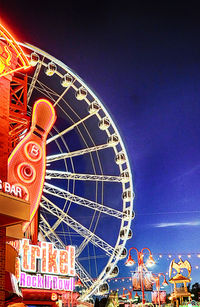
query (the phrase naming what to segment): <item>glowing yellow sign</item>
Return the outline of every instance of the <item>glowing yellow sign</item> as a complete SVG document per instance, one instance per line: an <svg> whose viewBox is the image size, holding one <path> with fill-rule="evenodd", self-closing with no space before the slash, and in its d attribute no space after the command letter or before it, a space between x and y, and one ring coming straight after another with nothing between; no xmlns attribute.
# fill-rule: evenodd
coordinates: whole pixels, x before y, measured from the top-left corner
<svg viewBox="0 0 200 307"><path fill-rule="evenodd" d="M11 61L12 54L10 50L9 50L7 46L1 46L0 44L0 74L4 73L11 64L10 59Z"/></svg>
<svg viewBox="0 0 200 307"><path fill-rule="evenodd" d="M174 258L170 264L169 271L169 277L171 277L172 273L172 269L175 269L177 272L176 277L180 276L181 269L186 269L188 271L188 275L187 277L189 278L191 274L191 265L188 260L185 260L183 263L183 259L182 261L181 257L178 263L175 262L175 260Z"/></svg>
<svg viewBox="0 0 200 307"><path fill-rule="evenodd" d="M0 40L0 77L1 77L22 69L26 69L30 67L31 66L26 56L21 48L10 33L0 24L0 38L2 38L2 40ZM16 63L12 63L13 58L14 54L17 60L17 62Z"/></svg>

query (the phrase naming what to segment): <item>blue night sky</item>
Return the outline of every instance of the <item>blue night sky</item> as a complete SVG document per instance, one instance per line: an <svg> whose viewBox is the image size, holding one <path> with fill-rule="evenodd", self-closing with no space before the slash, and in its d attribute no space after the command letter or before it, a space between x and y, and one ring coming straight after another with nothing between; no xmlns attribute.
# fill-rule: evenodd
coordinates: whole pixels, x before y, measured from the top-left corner
<svg viewBox="0 0 200 307"><path fill-rule="evenodd" d="M18 1L12 1L12 11L5 0L0 2L0 12L4 21L12 27L19 39L37 46L61 60L78 74L101 98L119 129L128 153L133 174L135 195L134 208L136 216L132 223L133 237L126 245L128 250L132 245L138 248L149 247L157 260L154 272L167 272L170 264L169 253L178 261L178 255L182 255L183 260L188 259L186 255L191 254L192 274L192 283L199 281L200 261L197 255L200 250L200 211L199 207L200 199L200 47L199 39L200 33L199 12L193 1L188 8L182 1L153 1L153 4L148 1L122 2L111 1L95 3L91 1L74 4L68 1L65 5L59 1L53 3L42 1L43 7L36 1L25 4L29 7L18 7ZM120 272L119 277L130 276L130 269L124 267L124 259L119 264ZM115 283L110 286L116 288ZM164 255L158 260L160 254ZM199 264L199 269L194 268Z"/></svg>

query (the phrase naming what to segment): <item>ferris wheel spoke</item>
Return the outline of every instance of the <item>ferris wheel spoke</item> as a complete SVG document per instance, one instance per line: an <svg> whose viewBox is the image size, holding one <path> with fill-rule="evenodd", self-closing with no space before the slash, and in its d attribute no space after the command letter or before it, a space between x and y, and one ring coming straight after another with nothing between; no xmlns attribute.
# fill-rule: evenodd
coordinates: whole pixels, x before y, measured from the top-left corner
<svg viewBox="0 0 200 307"><path fill-rule="evenodd" d="M27 104L28 104L33 91L39 75L42 65L42 62L41 62L37 64L32 80L28 90L27 97Z"/></svg>
<svg viewBox="0 0 200 307"><path fill-rule="evenodd" d="M104 149L111 147L112 145L105 143L107 144L98 145L93 147L89 147L84 149L79 150L66 153L59 154L47 156L47 159L46 159L48 163L60 160L67 158L71 158L77 156L78 156L89 153Z"/></svg>
<svg viewBox="0 0 200 307"><path fill-rule="evenodd" d="M70 179L74 180L93 181L100 181L117 182L123 182L124 180L124 178L120 176L104 175L88 174L74 173L61 171L53 170L46 170L46 174L45 178L50 180L53 179Z"/></svg>
<svg viewBox="0 0 200 307"><path fill-rule="evenodd" d="M65 250L65 245L59 237L55 232L47 221L41 213L40 215L40 222L39 227L42 232L43 233L45 238L47 237L56 247L61 249L64 248Z"/></svg>
<svg viewBox="0 0 200 307"><path fill-rule="evenodd" d="M40 216L41 219L39 227L43 233L45 237L46 237L59 248L65 248L66 245L63 242L60 238L55 231L55 230L58 226L58 224L56 228L54 223L53 228L44 217L41 213ZM76 256L77 258L80 253L79 248L76 248Z"/></svg>
<svg viewBox="0 0 200 307"><path fill-rule="evenodd" d="M68 132L72 130L80 124L82 123L92 116L97 113L98 109L97 111L90 114L89 114L77 122L71 125L71 126L60 132L56 135L46 140L48 141L46 143L48 144L60 137L67 133Z"/></svg>
<svg viewBox="0 0 200 307"><path fill-rule="evenodd" d="M44 196L42 196L42 200L41 201L40 206L59 219L74 230L84 238L89 238L89 242L105 251L107 255L112 255L114 251L114 248L102 239L89 230L64 212L52 202Z"/></svg>
<svg viewBox="0 0 200 307"><path fill-rule="evenodd" d="M35 90L36 90L41 93L45 96L49 96L48 97L51 101L55 103L56 100L54 99L59 98L60 95L56 92L54 91L50 88L41 82L42 81L37 80L37 84L35 86Z"/></svg>
<svg viewBox="0 0 200 307"><path fill-rule="evenodd" d="M122 219L124 217L124 213L115 209L111 208L93 201L87 199L73 194L69 192L50 184L46 183L44 185L43 191L47 193L58 197L67 200L71 201L79 205L89 208L93 210L96 210L102 213L112 216L116 218Z"/></svg>
<svg viewBox="0 0 200 307"><path fill-rule="evenodd" d="M70 87L67 87L63 92L54 103L53 106L55 107L64 96L66 94Z"/></svg>
<svg viewBox="0 0 200 307"><path fill-rule="evenodd" d="M41 219L40 225L39 227L42 232L44 235L46 237L54 244L56 248L60 249L64 249L67 247L53 230L50 225L46 220L42 214L40 215ZM81 281L87 288L91 286L93 284L93 280L92 278L84 268L82 267L77 258L75 260L75 267L76 273L79 277Z"/></svg>
<svg viewBox="0 0 200 307"><path fill-rule="evenodd" d="M86 239L80 244L78 249L77 252L77 257L80 255L87 245L89 241L88 237L87 239Z"/></svg>
<svg viewBox="0 0 200 307"><path fill-rule="evenodd" d="M44 90L39 87L35 86L35 90L36 88L38 92L47 97L48 97L48 98L50 101L54 101L54 99L51 94L51 93L46 90Z"/></svg>
<svg viewBox="0 0 200 307"><path fill-rule="evenodd" d="M77 259L76 258L75 266L76 272L79 277L81 281L86 287L87 288L91 287L93 283L94 282L92 278L89 274L83 267Z"/></svg>

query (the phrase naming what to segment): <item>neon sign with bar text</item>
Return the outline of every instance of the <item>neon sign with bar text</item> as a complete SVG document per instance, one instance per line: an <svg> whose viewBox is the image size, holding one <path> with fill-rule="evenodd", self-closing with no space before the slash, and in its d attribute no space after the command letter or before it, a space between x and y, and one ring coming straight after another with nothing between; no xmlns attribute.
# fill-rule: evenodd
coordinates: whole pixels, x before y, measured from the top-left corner
<svg viewBox="0 0 200 307"><path fill-rule="evenodd" d="M2 190L2 192L12 195L16 197L23 198L23 192L21 188L22 187L17 186L13 184L13 185L8 182L2 182L1 178L0 180L0 193Z"/></svg>

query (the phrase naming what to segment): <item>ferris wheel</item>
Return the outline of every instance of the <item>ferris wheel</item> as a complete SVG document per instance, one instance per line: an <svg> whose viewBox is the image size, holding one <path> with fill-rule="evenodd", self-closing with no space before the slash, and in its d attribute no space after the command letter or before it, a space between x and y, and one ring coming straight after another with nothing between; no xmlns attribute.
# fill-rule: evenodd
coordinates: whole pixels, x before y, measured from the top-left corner
<svg viewBox="0 0 200 307"><path fill-rule="evenodd" d="M108 291L107 279L116 276L119 270L117 265L118 261L126 257L127 253L125 246L126 242L132 235L130 227L134 216L133 209L133 186L130 165L124 144L118 130L106 108L97 96L80 77L62 62L38 48L28 44L21 44L32 66L28 72L27 81L27 95L28 111L30 116L34 101L42 97L50 100L56 111L57 119L47 140L46 175L40 207L39 235L45 240L50 241L58 248L63 248L67 245L76 245L76 272L84 287L81 299L86 300L95 294L100 296ZM22 138L25 131L21 131Z"/></svg>

